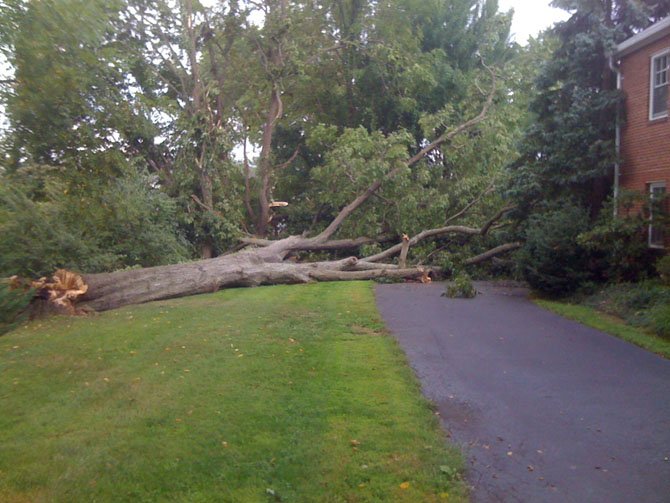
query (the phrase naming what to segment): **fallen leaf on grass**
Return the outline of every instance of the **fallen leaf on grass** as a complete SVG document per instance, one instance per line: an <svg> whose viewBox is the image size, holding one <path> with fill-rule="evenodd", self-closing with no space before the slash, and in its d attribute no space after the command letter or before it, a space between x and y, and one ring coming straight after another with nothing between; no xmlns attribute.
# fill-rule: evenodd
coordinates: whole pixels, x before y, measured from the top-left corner
<svg viewBox="0 0 670 503"><path fill-rule="evenodd" d="M353 439L351 441L350 439L350 444L354 447L358 447L360 444L359 440Z"/></svg>
<svg viewBox="0 0 670 503"><path fill-rule="evenodd" d="M454 468L447 465L441 465L440 467L440 471L450 476L454 476L457 472L458 471Z"/></svg>
<svg viewBox="0 0 670 503"><path fill-rule="evenodd" d="M407 482L404 482L399 485L400 489L405 490L409 488L410 487L410 483L406 481Z"/></svg>

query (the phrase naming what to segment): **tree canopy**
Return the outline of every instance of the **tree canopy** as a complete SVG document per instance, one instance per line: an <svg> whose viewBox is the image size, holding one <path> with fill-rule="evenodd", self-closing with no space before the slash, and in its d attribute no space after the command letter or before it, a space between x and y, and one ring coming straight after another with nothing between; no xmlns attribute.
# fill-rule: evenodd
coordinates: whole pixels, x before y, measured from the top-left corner
<svg viewBox="0 0 670 503"><path fill-rule="evenodd" d="M553 38L553 50L540 68L530 106L532 119L520 145L521 156L511 164L509 194L519 205L520 235L527 242L520 255L520 265L526 277L534 286L555 293L562 293L576 288L585 281L619 278L612 263L618 262L619 269L630 272L626 264L633 262L653 263L635 243L642 243L642 237L623 236L640 231L640 221L632 224L611 222L612 206L608 200L612 195L613 171L617 156L615 145L615 129L624 98L617 89L612 57L618 43L670 13L670 1L631 2L626 0L555 0L554 5L570 11L572 15L568 20L557 24L546 36ZM586 239L580 236L595 227L600 228ZM627 250L634 255L622 253L627 239L632 243ZM596 243L598 233L608 243Z"/></svg>
<svg viewBox="0 0 670 503"><path fill-rule="evenodd" d="M7 237L0 246L0 275L49 273L59 266L92 273L175 263L199 257L210 258L250 246L282 248L281 259L339 259L347 252L366 258L360 269L401 254L396 264L378 264L379 271L406 265L407 245L412 247L412 264L437 264L449 273L519 247L518 241L550 235L541 226L567 220L547 213L571 206L566 215L596 214L608 193L611 167L615 161L613 134L618 96L608 58L615 44L670 11L669 2L635 2L607 0L555 1L555 5L571 11L571 18L520 47L509 39L512 12L500 12L497 0L282 0L201 2L197 0L3 0L0 27L0 48L13 73L2 85L2 99L9 124L1 143L0 231ZM529 270L525 258L551 248L549 239L520 254L522 270Z"/></svg>
<svg viewBox="0 0 670 503"><path fill-rule="evenodd" d="M225 252L245 236L276 237L323 230L347 202L372 181L383 176L448 130L477 114L491 85L491 68L498 78L494 106L477 130L454 138L449 149L436 149L410 169L402 168L366 205L366 209L338 230L341 237L398 235L441 225L447 218L483 193L481 205L462 219L463 223L476 221L497 208L501 200L491 188L503 177L502 167L514 153L520 129L516 124L525 114L521 101L508 98L523 91L516 62L520 49L508 39L512 14L499 12L496 0L290 1L286 0L201 2L194 0L43 1L5 0L0 35L2 49L13 70L13 79L2 88L9 128L3 142L2 228L13 235L33 217L45 226L23 234L24 242L7 243L0 272L44 273L56 263L94 271L186 259L192 252L206 258ZM156 215L143 221L143 232L168 252L143 259L131 248L138 246L137 233L121 221L135 217L112 204L123 185L129 206ZM42 263L9 259L41 233L61 235L87 244L77 252L54 242L55 255ZM116 258L97 262L82 257L111 254ZM127 243L129 250L116 251L109 243Z"/></svg>

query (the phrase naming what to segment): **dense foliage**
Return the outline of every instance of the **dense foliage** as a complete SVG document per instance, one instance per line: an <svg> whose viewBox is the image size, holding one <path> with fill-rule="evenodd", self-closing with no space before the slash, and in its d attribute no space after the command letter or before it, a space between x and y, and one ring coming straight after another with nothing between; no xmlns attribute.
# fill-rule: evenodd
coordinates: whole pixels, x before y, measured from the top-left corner
<svg viewBox="0 0 670 503"><path fill-rule="evenodd" d="M18 274L33 277L48 275L62 267L90 272L99 272L134 266L148 266L182 261L189 257L189 246L179 234L175 224L176 204L159 190L151 187L152 180L149 175L130 165L122 177L89 181L82 187L71 186L46 168L38 169L22 169L7 179L10 183L0 188L0 233L4 237L0 242L0 275Z"/></svg>
<svg viewBox="0 0 670 503"><path fill-rule="evenodd" d="M29 291L15 290L10 288L8 283L4 282L0 282L0 336L14 328L26 317L28 306L33 296L33 292Z"/></svg>
<svg viewBox="0 0 670 503"><path fill-rule="evenodd" d="M386 240L450 224L478 226L511 202L516 206L516 226L495 225L484 238L444 236L412 246L412 261L448 266L449 271L462 269L465 259L512 240L528 239L518 264L535 286L598 279L631 279L636 276L633 224L594 219L607 195L614 156L613 127L619 97L607 57L616 43L670 11L669 2L556 1L573 16L523 48L509 41L511 13L500 13L496 0L394 0L387 2L352 0L266 0L259 2L178 0L2 0L0 47L14 74L2 84L2 98L9 124L2 137L0 165L0 230L6 237L0 245L0 277L16 273L39 276L61 266L91 272L160 264L222 254L248 235L275 238L322 231L339 211L373 181L397 171L338 232L338 238L365 236ZM409 167L404 163L434 139L479 113L495 80L495 92L485 120ZM566 249L557 271L554 249L559 244ZM585 224L569 223L575 211Z"/></svg>
<svg viewBox="0 0 670 503"><path fill-rule="evenodd" d="M623 319L632 325L642 327L661 337L670 338L670 288L656 280L648 280L637 283L622 283L609 285L597 291L593 294L579 299L583 303Z"/></svg>
<svg viewBox="0 0 670 503"><path fill-rule="evenodd" d="M524 247L520 251L517 259L526 279L532 288L555 295L560 295L571 292L582 283L593 279L588 253L577 243L577 235L588 230L588 216L584 209L573 202L569 202L554 207L543 212L531 215L526 226Z"/></svg>
<svg viewBox="0 0 670 503"><path fill-rule="evenodd" d="M290 1L201 3L197 0L50 0L42 2L3 0L0 46L14 73L2 94L9 122L1 160L0 226L5 236L0 253L0 276L12 273L41 274L63 265L88 272L172 262L196 255L209 257L232 248L245 233L273 237L319 230L370 181L384 175L435 137L479 113L491 83L490 67L499 80L494 106L483 124L392 179L340 232L340 237L398 235L438 226L478 197L482 200L457 222L472 225L495 213L501 200L495 188L504 182L502 168L514 156L526 110L528 84L526 52L508 41L511 15L498 12L497 0ZM416 249L417 259L430 254L441 243ZM288 201L288 207L272 210L271 201Z"/></svg>
<svg viewBox="0 0 670 503"><path fill-rule="evenodd" d="M609 60L617 44L648 25L670 13L670 2L645 1L637 2L610 0L556 0L554 4L570 11L572 15L567 21L557 24L548 36L555 37L557 45L538 76L536 94L529 105L535 119L528 128L520 148L522 154L510 169L510 195L519 203L518 216L528 240L519 258L522 272L535 287L554 293L578 287L580 282L596 279L634 279L646 270L634 263L643 255L642 250L634 250L638 231L630 221L617 222L611 218L612 205L605 206L610 215L598 216L611 191L615 158L615 125L621 97L616 89L616 79ZM597 229L578 240L577 234L588 230L598 218ZM570 222L569 218L579 218L580 222Z"/></svg>

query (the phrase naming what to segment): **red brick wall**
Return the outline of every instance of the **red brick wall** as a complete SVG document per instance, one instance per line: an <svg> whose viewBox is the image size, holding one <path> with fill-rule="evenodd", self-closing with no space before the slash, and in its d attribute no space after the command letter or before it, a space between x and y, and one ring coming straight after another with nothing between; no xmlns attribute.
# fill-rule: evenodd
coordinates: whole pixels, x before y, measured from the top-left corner
<svg viewBox="0 0 670 503"><path fill-rule="evenodd" d="M664 180L670 188L670 120L666 118L649 121L650 79L650 59L652 55L670 47L670 34L668 36L625 57L620 64L623 78L623 89L626 95L626 119L621 131L622 135L621 153L622 159L620 184L622 188L634 190L645 190L645 183Z"/></svg>
<svg viewBox="0 0 670 503"><path fill-rule="evenodd" d="M621 130L621 155L622 159L619 182L622 190L648 191L648 182L665 182L667 191L670 192L670 121L667 117L649 121L650 93L650 72L651 56L670 47L670 34L665 37L623 58L620 65L623 78L622 87L626 96L625 113L625 121Z"/></svg>

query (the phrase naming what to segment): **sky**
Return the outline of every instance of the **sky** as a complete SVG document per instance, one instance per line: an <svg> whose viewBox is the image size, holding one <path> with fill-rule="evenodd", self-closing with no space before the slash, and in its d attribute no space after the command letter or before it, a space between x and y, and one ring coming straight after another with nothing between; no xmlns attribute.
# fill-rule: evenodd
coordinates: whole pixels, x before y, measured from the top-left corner
<svg viewBox="0 0 670 503"><path fill-rule="evenodd" d="M556 22L566 20L569 16L568 12L560 9L556 9L549 6L550 0L499 0L499 10L505 12L513 8L514 12L512 31L515 41L521 44L525 44L529 36L535 36L541 31L551 26Z"/></svg>

